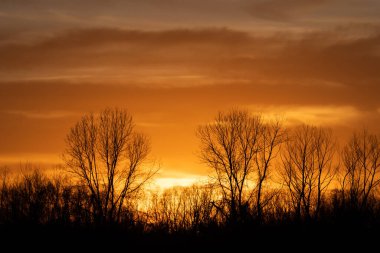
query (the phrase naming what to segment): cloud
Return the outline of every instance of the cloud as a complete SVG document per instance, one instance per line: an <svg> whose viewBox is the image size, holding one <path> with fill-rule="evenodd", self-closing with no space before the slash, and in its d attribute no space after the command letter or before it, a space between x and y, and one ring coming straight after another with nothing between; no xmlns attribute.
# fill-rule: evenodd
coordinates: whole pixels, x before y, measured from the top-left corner
<svg viewBox="0 0 380 253"><path fill-rule="evenodd" d="M0 30L13 30L12 41L21 38L25 40L30 40L30 34L47 34L69 29L84 28L97 28L101 27L131 29L152 30L177 29L181 27L229 27L235 29L260 31L264 33L270 33L274 31L306 31L323 29L342 24L372 22L379 23L380 2L376 0L232 0L184 0L180 1L174 0L131 0L127 1L117 0L106 1L94 0L85 0L81 1L71 0L62 1L58 0L16 0L12 1L2 0L0 4L2 19L0 23Z"/></svg>
<svg viewBox="0 0 380 253"><path fill-rule="evenodd" d="M32 164L37 166L38 168L42 165L49 165L51 170L52 169L50 166L59 163L60 158L58 154L53 152L54 153L32 153L10 154L1 154L0 157L0 165L12 166L12 172L13 172L18 169L21 169L22 165Z"/></svg>
<svg viewBox="0 0 380 253"><path fill-rule="evenodd" d="M256 1L251 4L250 13L255 17L272 20L282 21L287 20L291 20L297 18L301 16L306 16L321 7L336 0L289 0L285 1L281 0L265 0L263 1Z"/></svg>
<svg viewBox="0 0 380 253"><path fill-rule="evenodd" d="M76 82L138 83L142 85L178 85L182 86L219 84L237 80L246 83L260 83L260 79L270 82L316 84L360 85L358 84L373 85L379 77L377 67L380 63L380 57L378 45L380 41L380 31L379 27L368 25L369 32L365 34L360 33L355 37L352 31L343 28L315 33L307 33L302 35L282 34L266 37L261 37L245 32L226 29L186 29L162 31L147 31L112 29L90 29L72 30L32 44L0 44L0 81L32 80L65 80Z"/></svg>
<svg viewBox="0 0 380 253"><path fill-rule="evenodd" d="M267 107L260 111L264 114L265 117L273 118L279 116L284 117L286 123L291 125L296 124L296 125L301 123L308 124L319 125L328 127L344 125L342 126L349 126L358 121L362 117L364 117L363 112L352 106L336 106L322 105L314 106L300 105L298 106L271 106ZM256 111L259 106L252 106L250 108Z"/></svg>
<svg viewBox="0 0 380 253"><path fill-rule="evenodd" d="M264 37L251 33L226 29L183 29L159 31L126 30L118 29L78 29L62 32L30 42L0 44L0 51L0 138L5 145L0 145L0 154L47 153L61 153L64 149L64 138L71 126L86 112L97 112L108 106L126 107L134 115L138 128L152 137L153 153L159 157L166 158L164 165L169 168L204 173L194 155L198 144L193 132L199 123L209 121L219 111L235 106L248 106L254 104L259 108L274 108L288 116L293 123L300 119L317 123L319 117L323 118L322 124L334 124L352 128L365 121L372 126L378 126L380 121L377 111L380 106L378 96L380 89L378 84L380 59L379 50L380 30L377 26L361 24L361 31L368 29L368 33L354 33L358 28L344 27L318 32L298 34L276 34Z"/></svg>
<svg viewBox="0 0 380 253"><path fill-rule="evenodd" d="M107 106L127 108L133 114L137 129L151 137L153 155L163 159L162 164L171 171L186 171L190 173L203 175L207 173L195 157L198 143L194 131L199 124L211 120L219 110L226 110L233 106L245 106L255 104L252 110L283 114L293 124L301 122L326 125L330 124L351 129L365 124L377 127L380 125L378 94L377 90L355 90L345 86L324 85L304 86L294 85L290 82L283 85L275 84L237 84L233 82L221 85L195 86L180 87L176 86L165 87L122 85L111 85L107 82L101 83L75 83L51 80L42 82L39 81L0 83L0 138L5 145L0 145L0 156L5 157L9 154L22 160L25 153L43 154L48 153L61 154L65 146L64 139L70 128L85 112L98 112ZM63 112L73 116L62 117L54 112ZM43 112L51 112L44 118ZM43 159L36 156L35 160ZM174 177L168 174L168 178Z"/></svg>
<svg viewBox="0 0 380 253"><path fill-rule="evenodd" d="M44 102L79 100L78 104L84 104L81 100L93 103L87 89L88 85L92 86L91 94L100 97L119 96L116 86L136 86L157 89L186 88L207 86L238 87L243 91L261 95L254 98L261 103L285 103L313 104L322 102L332 104L346 103L364 107L378 107L377 95L380 90L378 85L380 58L379 50L380 38L380 30L378 26L361 24L361 30L369 29L367 34L360 33L354 36L352 26L313 33L297 34L279 34L267 37L261 37L245 32L226 29L186 29L162 31L149 31L110 29L84 29L68 31L34 43L0 45L0 87L7 95L0 102L3 106L15 105L14 97L43 94L40 100L32 100L29 106L33 108ZM238 91L236 97L240 96L243 104L248 95ZM56 94L55 89L59 90L63 95ZM21 100L25 105L28 100Z"/></svg>
<svg viewBox="0 0 380 253"><path fill-rule="evenodd" d="M209 121L219 111L235 106L255 106L252 110L263 108L264 112L283 113L293 124L303 122L326 125L335 123L336 127L351 129L366 123L377 129L380 124L379 79L380 53L379 0L318 0L314 1L288 0L183 0L133 0L129 1L75 0L2 0L0 4L0 133L0 160L14 162L25 157L34 161L56 159L43 154L60 154L64 149L64 138L71 126L86 112L97 112L108 106L126 107L134 116L137 128L152 137L152 153L163 160L167 175L162 176L173 182L177 176L169 174L178 171L203 175L207 173L196 160L197 141L193 132L199 123Z"/></svg>
<svg viewBox="0 0 380 253"><path fill-rule="evenodd" d="M65 73L65 71L80 68L84 69L97 68L96 72L99 68L128 67L145 65L156 66L171 62L175 64L182 61L202 61L207 57L219 54L231 54L241 51L240 46L250 40L245 33L232 31L224 29L196 30L178 30L158 32L150 32L113 29L89 29L85 30L74 30L37 43L28 45L20 44L0 45L0 52L2 56L0 60L0 71L10 71L23 69L24 72L34 71L38 73L42 69L50 71L55 68L59 68L59 73ZM230 45L234 44L238 48L234 50ZM225 51L226 46L231 52Z"/></svg>
<svg viewBox="0 0 380 253"><path fill-rule="evenodd" d="M284 27L304 27L313 28L327 26L332 26L344 23L346 24L350 23L375 22L379 23L378 13L380 9L380 3L375 0L285 0L258 0L250 3L247 8L248 12L254 17L266 21L274 22L273 21L281 23Z"/></svg>
<svg viewBox="0 0 380 253"><path fill-rule="evenodd" d="M23 111L12 110L8 111L5 111L5 113L9 114L23 117L31 119L54 119L70 117L77 116L77 113L75 113L67 111L51 111L47 110L41 111Z"/></svg>
<svg viewBox="0 0 380 253"><path fill-rule="evenodd" d="M51 32L64 29L82 27L82 28L107 27L117 27L137 29L163 29L185 27L198 27L225 26L234 24L239 25L251 19L245 12L243 7L246 0L185 0L181 1L173 0L130 0L126 1L120 0L100 1L102 0L68 0L64 1L58 0L13 0L15 1L2 0L0 3L0 10L5 13L4 18L0 24L0 30L8 28L19 29L25 29L29 31L43 31L48 30Z"/></svg>

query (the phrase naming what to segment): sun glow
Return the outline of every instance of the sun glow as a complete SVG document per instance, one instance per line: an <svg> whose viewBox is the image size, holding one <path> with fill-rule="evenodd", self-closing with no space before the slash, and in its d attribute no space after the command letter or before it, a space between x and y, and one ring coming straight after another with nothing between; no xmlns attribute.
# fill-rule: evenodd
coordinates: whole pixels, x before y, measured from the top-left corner
<svg viewBox="0 0 380 253"><path fill-rule="evenodd" d="M204 176L190 176L188 177L168 177L156 178L153 183L153 186L162 189L166 189L177 186L184 186L182 187L190 186L196 183L204 181L208 178Z"/></svg>

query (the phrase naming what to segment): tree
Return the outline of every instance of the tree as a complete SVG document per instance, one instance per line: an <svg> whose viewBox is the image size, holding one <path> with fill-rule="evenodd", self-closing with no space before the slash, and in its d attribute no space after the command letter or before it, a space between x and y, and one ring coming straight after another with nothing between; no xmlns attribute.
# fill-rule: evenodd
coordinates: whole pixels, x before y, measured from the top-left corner
<svg viewBox="0 0 380 253"><path fill-rule="evenodd" d="M185 187L177 186L167 189L162 192L152 192L150 196L150 201L148 204L147 218L145 219L150 222L159 229L165 229L170 232L187 231L196 232L205 227L211 224L214 220L212 216L213 215L212 196L212 185L192 185Z"/></svg>
<svg viewBox="0 0 380 253"><path fill-rule="evenodd" d="M148 168L143 163L147 161L148 155L150 151L150 144L149 140L145 135L135 132L134 125L131 115L124 110L117 109L106 109L96 116L93 114L87 114L71 129L66 139L66 150L64 156L68 169L75 174L80 181L86 186L90 193L93 210L93 214L96 222L101 223L114 222L119 220L125 200L134 196L141 190L144 184L158 171L152 167Z"/></svg>
<svg viewBox="0 0 380 253"><path fill-rule="evenodd" d="M270 199L270 197L263 201L263 192L264 184L270 173L270 169L272 162L276 157L279 150L280 145L284 140L284 130L281 122L278 118L274 121L262 124L261 130L259 135L258 148L254 158L255 158L256 172L256 202L257 218L260 223L262 219L263 208ZM269 195L273 197L273 194Z"/></svg>
<svg viewBox="0 0 380 253"><path fill-rule="evenodd" d="M246 214L250 199L254 192L256 192L256 203L259 217L261 217L262 207L262 191L264 183L268 176L270 165L275 153L275 149L280 143L281 129L281 125L279 121L273 124L264 124L260 115L251 115L248 111L235 109L227 112L220 112L212 123L200 126L196 132L201 142L200 153L201 160L214 170L216 182L222 196L221 204L216 204L216 208L232 223L237 222L239 218L243 218ZM256 191L252 190L256 187Z"/></svg>
<svg viewBox="0 0 380 253"><path fill-rule="evenodd" d="M374 134L370 134L367 130L363 130L360 134L356 133L354 134L343 150L342 157L344 166L343 177L341 181L343 196L343 200L348 200L351 208L361 211L366 209L369 199L374 193L375 188L380 184L380 142L378 137Z"/></svg>
<svg viewBox="0 0 380 253"><path fill-rule="evenodd" d="M335 145L332 136L331 131L323 128L319 128L307 125L303 125L295 128L292 135L288 137L282 157L283 168L281 176L289 192L297 220L303 216L310 220L312 213L316 219L319 214L323 195L332 181L336 171L334 164Z"/></svg>

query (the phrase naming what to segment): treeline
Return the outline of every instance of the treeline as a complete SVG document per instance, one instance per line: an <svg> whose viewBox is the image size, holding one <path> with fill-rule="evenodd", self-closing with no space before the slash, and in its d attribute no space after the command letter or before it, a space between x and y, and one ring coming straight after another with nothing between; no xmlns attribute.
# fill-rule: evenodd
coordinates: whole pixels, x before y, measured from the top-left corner
<svg viewBox="0 0 380 253"><path fill-rule="evenodd" d="M112 227L138 233L185 234L200 235L215 231L234 229L255 230L259 228L304 225L317 226L351 226L377 229L380 223L380 200L378 194L380 179L380 137L365 130L354 134L342 148L338 148L331 130L307 125L286 129L280 120L268 120L243 110L233 110L219 113L211 123L200 126L196 131L200 142L200 159L213 171L208 182L186 187L176 187L162 191L145 190L144 186L153 178L158 168L149 158L150 142L146 136L135 131L132 117L125 111L117 109L108 109L97 115L85 115L71 130L66 139L67 145L65 152L65 172L55 176L47 176L38 169L16 176L2 172L0 190L0 224L51 225L62 227Z"/></svg>
<svg viewBox="0 0 380 253"><path fill-rule="evenodd" d="M290 196L286 189L271 190L264 193L265 203L261 219L257 219L257 208L253 202L245 207L244 217L240 217L238 223L231 224L229 218L219 211L216 203L221 201L216 193L218 191L213 184L202 185L184 187L175 187L167 189L162 192L147 192L138 198L125 202L118 222L110 225L141 232L161 232L165 233L188 232L200 233L208 230L225 228L231 225L254 226L271 226L299 224L348 225L359 225L365 227L377 227L380 223L380 202L375 193L369 196L367 203L358 205L358 196L348 196L352 193L338 189L334 189L326 193L319 208L318 218L306 219L300 220ZM0 190L0 224L37 225L54 225L74 227L95 227L99 225L96 221L91 201L91 195L85 187L71 184L69 180L62 181L63 178L52 178L42 174L38 169L30 174L26 174L9 183L2 182ZM312 206L314 215L316 206Z"/></svg>

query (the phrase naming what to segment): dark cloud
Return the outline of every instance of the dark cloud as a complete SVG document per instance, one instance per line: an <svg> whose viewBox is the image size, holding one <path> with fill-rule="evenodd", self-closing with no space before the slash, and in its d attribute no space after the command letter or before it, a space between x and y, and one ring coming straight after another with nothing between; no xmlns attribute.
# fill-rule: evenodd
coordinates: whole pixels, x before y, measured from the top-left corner
<svg viewBox="0 0 380 253"><path fill-rule="evenodd" d="M180 30L157 32L132 31L115 29L90 29L88 30L81 30L71 31L37 43L29 45L21 44L7 44L0 47L0 52L2 56L0 60L0 70L7 70L18 69L24 67L28 68L55 67L95 65L102 65L147 62L154 62L159 59L174 58L189 55L190 57L201 56L205 51L220 52L227 47L234 52L223 51L230 54L241 50L242 43L247 45L250 40L246 34L241 32L236 32L224 29L194 30ZM173 53L179 53L179 55L173 55Z"/></svg>
<svg viewBox="0 0 380 253"><path fill-rule="evenodd" d="M380 42L380 30L376 30L370 36L344 37L345 31L339 32L335 30L294 36L283 34L267 37L257 37L248 33L224 29L190 30L175 30L155 32L112 29L95 29L73 30L33 44L8 44L0 46L0 80L6 81L29 80L64 80L76 83L86 82L154 86L179 86L214 85L233 82L260 85L264 83L280 86L287 82L297 86L323 86L376 87L380 78L379 68L380 58L378 46Z"/></svg>

